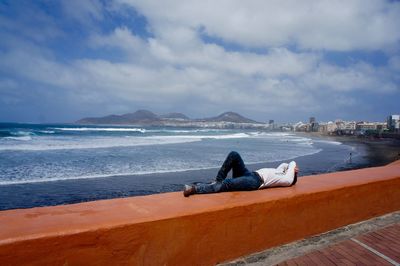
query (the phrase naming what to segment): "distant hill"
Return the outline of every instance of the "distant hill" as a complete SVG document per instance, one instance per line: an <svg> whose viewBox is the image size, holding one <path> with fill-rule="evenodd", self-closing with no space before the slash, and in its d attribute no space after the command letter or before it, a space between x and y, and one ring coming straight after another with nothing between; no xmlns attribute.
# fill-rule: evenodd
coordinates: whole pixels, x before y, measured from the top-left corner
<svg viewBox="0 0 400 266"><path fill-rule="evenodd" d="M234 112L226 112L214 117L205 119L206 121L219 122L224 122L243 123L259 123L255 121L247 118L246 118L239 114Z"/></svg>
<svg viewBox="0 0 400 266"><path fill-rule="evenodd" d="M191 119L185 115L181 113L170 113L162 115L157 115L150 111L146 110L138 110L137 112L120 115L110 115L102 117L92 117L82 118L74 123L81 124L132 124L155 125L171 125L171 123L176 123L177 127L178 126L186 124L190 124L203 122L219 122L242 123L260 123L253 120L244 117L237 113L233 112L226 112L219 115L215 117L200 119Z"/></svg>
<svg viewBox="0 0 400 266"><path fill-rule="evenodd" d="M168 119L176 119L189 120L190 118L185 115L181 113L167 113L169 114L160 115L161 118Z"/></svg>
<svg viewBox="0 0 400 266"><path fill-rule="evenodd" d="M110 115L102 117L94 117L84 118L77 121L76 122L76 123L81 124L125 124L146 123L151 123L162 120L158 116L150 111L146 110L138 110L137 112L120 115Z"/></svg>

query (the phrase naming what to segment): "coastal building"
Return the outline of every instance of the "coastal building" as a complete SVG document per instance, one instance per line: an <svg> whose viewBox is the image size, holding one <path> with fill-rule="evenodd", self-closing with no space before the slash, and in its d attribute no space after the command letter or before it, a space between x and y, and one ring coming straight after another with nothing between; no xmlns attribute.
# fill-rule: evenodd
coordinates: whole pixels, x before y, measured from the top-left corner
<svg viewBox="0 0 400 266"><path fill-rule="evenodd" d="M310 117L309 122L309 131L314 132L318 132L318 128L319 126L318 122L317 122L315 117Z"/></svg>
<svg viewBox="0 0 400 266"><path fill-rule="evenodd" d="M274 120L270 119L268 123L268 129L273 130L274 130L278 129L278 125L276 124Z"/></svg>
<svg viewBox="0 0 400 266"><path fill-rule="evenodd" d="M309 128L309 124L303 123L304 122L299 122L293 125L293 129L294 131L303 132L307 132Z"/></svg>
<svg viewBox="0 0 400 266"><path fill-rule="evenodd" d="M319 124L318 131L319 133L323 133L323 134L327 133L327 123L322 122L320 123Z"/></svg>
<svg viewBox="0 0 400 266"><path fill-rule="evenodd" d="M343 128L344 130L355 131L356 129L356 122L354 121L350 121L348 122L344 122L344 128Z"/></svg>
<svg viewBox="0 0 400 266"><path fill-rule="evenodd" d="M400 115L390 115L387 119L387 129L392 132L395 132L400 133Z"/></svg>
<svg viewBox="0 0 400 266"><path fill-rule="evenodd" d="M283 124L279 127L281 131L292 131L293 129L291 125L289 124Z"/></svg>
<svg viewBox="0 0 400 266"><path fill-rule="evenodd" d="M336 125L338 130L343 130L345 127L345 122L343 120L339 119L338 119L334 121L336 122L335 123Z"/></svg>
<svg viewBox="0 0 400 266"><path fill-rule="evenodd" d="M379 131L387 130L387 123L385 122L375 122L376 125L376 129Z"/></svg>
<svg viewBox="0 0 400 266"><path fill-rule="evenodd" d="M334 120L336 121L322 122L317 122L313 116L308 120L313 123L307 123L299 122L293 125L293 131L310 132L318 132L322 134L349 135L373 135L379 137L385 137L385 130L389 129L392 132L400 132L400 115L393 115L389 116L386 122L380 122L358 121L360 122L352 121L346 121L339 119Z"/></svg>
<svg viewBox="0 0 400 266"><path fill-rule="evenodd" d="M354 135L356 128L356 122L354 121L341 121L340 123L336 122L337 126L338 126L337 133L339 135Z"/></svg>
<svg viewBox="0 0 400 266"><path fill-rule="evenodd" d="M376 130L377 128L377 127L376 123L368 122L361 121L361 122L356 123L356 130L359 131Z"/></svg>
<svg viewBox="0 0 400 266"><path fill-rule="evenodd" d="M356 123L356 129L355 134L358 135L370 135L382 137L382 132L387 129L387 125L386 122L367 122L364 121Z"/></svg>
<svg viewBox="0 0 400 266"><path fill-rule="evenodd" d="M331 121L329 121L326 125L326 132L329 134L331 134L337 130L337 126L336 123L335 123Z"/></svg>

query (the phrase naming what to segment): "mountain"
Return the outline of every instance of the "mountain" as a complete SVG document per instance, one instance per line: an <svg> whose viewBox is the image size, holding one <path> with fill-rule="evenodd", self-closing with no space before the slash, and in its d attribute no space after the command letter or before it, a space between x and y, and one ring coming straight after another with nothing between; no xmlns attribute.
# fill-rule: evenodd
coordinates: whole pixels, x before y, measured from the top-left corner
<svg viewBox="0 0 400 266"><path fill-rule="evenodd" d="M125 114L120 117L124 117L123 118L130 122L141 121L150 121L159 120L160 118L155 114L150 111L146 110L137 110L136 112L132 113Z"/></svg>
<svg viewBox="0 0 400 266"><path fill-rule="evenodd" d="M185 115L181 113L167 113L169 114L160 115L161 118L168 119L177 119L186 120L190 120L190 118Z"/></svg>
<svg viewBox="0 0 400 266"><path fill-rule="evenodd" d="M216 117L208 118L204 119L207 121L214 122L224 122L243 123L259 123L255 121L244 117L237 113L233 112L225 112Z"/></svg>
<svg viewBox="0 0 400 266"><path fill-rule="evenodd" d="M81 124L126 124L143 123L147 124L162 120L157 116L157 115L147 110L138 110L137 112L120 115L112 115L101 117L94 117L84 118L77 121L76 123Z"/></svg>
<svg viewBox="0 0 400 266"><path fill-rule="evenodd" d="M134 124L143 125L166 126L208 126L208 123L219 123L223 126L222 124L227 122L234 123L263 124L247 118L246 118L235 112L226 112L214 117L202 119L192 119L181 113L170 113L162 115L158 115L146 110L138 110L137 112L120 115L110 115L102 117L93 117L83 118L75 122L78 124ZM212 125L217 127L219 125Z"/></svg>

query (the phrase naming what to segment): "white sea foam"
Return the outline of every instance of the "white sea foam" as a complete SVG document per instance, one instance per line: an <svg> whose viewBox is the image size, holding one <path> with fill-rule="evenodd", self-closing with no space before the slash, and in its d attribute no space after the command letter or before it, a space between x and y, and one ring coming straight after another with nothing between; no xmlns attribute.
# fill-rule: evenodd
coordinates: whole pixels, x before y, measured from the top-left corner
<svg viewBox="0 0 400 266"><path fill-rule="evenodd" d="M28 141L32 140L32 137L30 136L17 136L15 137L4 137L4 139L11 140L24 141ZM1 151L1 147L0 145L0 149Z"/></svg>
<svg viewBox="0 0 400 266"><path fill-rule="evenodd" d="M18 144L14 143L10 144L0 144L0 150L29 150L33 151L48 150L73 149L82 149L105 148L119 147L140 146L157 145L174 144L194 142L200 141L204 139L226 139L245 138L250 136L244 133L235 133L237 134L217 135L191 135L169 136L158 136L136 137L132 136L118 137L100 137L82 138L84 137L76 138L69 138L63 137L63 139L51 138L38 138L30 143ZM18 140L24 137L17 137Z"/></svg>
<svg viewBox="0 0 400 266"><path fill-rule="evenodd" d="M210 135L204 134L198 135L194 134L158 136L159 135L149 136L110 136L106 137L94 136L89 137L87 136L74 137L62 136L36 136L33 138L29 136L11 137L5 137L8 141L0 142L0 150L22 150L39 151L43 150L82 149L110 148L117 147L143 146L156 145L175 144L195 142L201 141L207 139L221 140L226 139L257 138L264 138L276 141L285 142L302 145L313 145L312 139L297 136L292 134L284 133L256 132L247 132L245 133L215 134ZM96 128L102 130L126 130L123 128ZM131 130L142 130L139 128L125 128ZM90 128L78 128L83 131ZM21 139L25 142L20 142Z"/></svg>
<svg viewBox="0 0 400 266"><path fill-rule="evenodd" d="M29 131L18 131L14 132L10 132L11 134L12 135L17 137L24 136L34 136L35 134L33 132Z"/></svg>
<svg viewBox="0 0 400 266"><path fill-rule="evenodd" d="M62 181L84 179L107 178L117 177L124 176L134 176L150 174L156 174L178 172L193 171L211 169L216 168L220 165L210 165L203 167L196 167L192 166L184 168L179 169L175 168L178 163L174 162L168 169L165 169L165 164L163 169L153 169L145 171L141 170L137 170L131 169L130 171L122 172L117 172L105 174L99 174L75 176L61 176L57 177L54 175L48 177L27 179L21 178L23 179L3 180L0 181L0 186L11 185L38 183L49 182ZM321 151L321 149L317 149L306 152L302 152L301 154L283 155L282 153L281 157L277 158L276 155L273 158L261 160L252 160L246 162L249 164L255 164L269 162L285 161L289 161L299 157L313 154L317 153Z"/></svg>
<svg viewBox="0 0 400 266"><path fill-rule="evenodd" d="M314 140L315 142L320 143L325 143L335 145L341 145L342 143L337 141L323 140Z"/></svg>
<svg viewBox="0 0 400 266"><path fill-rule="evenodd" d="M228 139L245 138L249 138L250 136L249 134L243 133L234 133L236 134L219 135L214 135L206 136L208 135L200 136L202 140L207 138L212 139Z"/></svg>
<svg viewBox="0 0 400 266"><path fill-rule="evenodd" d="M254 130L205 129L175 128L155 128L145 129L138 127L126 127L122 126L108 127L91 127L60 125L30 129L20 128L12 130L15 135L0 138L0 156L5 156L4 164L0 166L0 185L12 185L69 180L103 178L111 178L117 176L136 176L140 175L208 169L218 167L229 149L237 149L248 164L291 160L298 157L316 153L322 150L312 146L314 140L306 136L293 134L292 132L269 132ZM160 146L167 144L185 144L186 145ZM18 158L17 165L11 160ZM196 142L204 141L204 146ZM129 132L140 132L133 135ZM66 134L68 130L73 134Z"/></svg>
<svg viewBox="0 0 400 266"><path fill-rule="evenodd" d="M52 130L40 130L36 132L47 134L53 134L56 132Z"/></svg>
<svg viewBox="0 0 400 266"><path fill-rule="evenodd" d="M196 167L198 168L176 169L163 170L145 171L140 171L120 173L90 175L74 176L58 177L40 178L28 179L10 180L0 181L0 185L12 185L21 184L36 183L49 182L60 181L71 180L84 179L105 178L109 177L128 176L133 176L151 174L158 174L165 173L180 172L191 171L211 169L216 167Z"/></svg>
<svg viewBox="0 0 400 266"><path fill-rule="evenodd" d="M52 129L64 131L99 131L114 132L112 131L119 132L138 132L145 133L146 131L146 129L140 128L111 128L87 127L82 127L76 128L70 127L72 128L52 128Z"/></svg>
<svg viewBox="0 0 400 266"><path fill-rule="evenodd" d="M188 133L213 132L226 132L229 130L223 129L175 129L163 128L161 129L146 129L146 133Z"/></svg>

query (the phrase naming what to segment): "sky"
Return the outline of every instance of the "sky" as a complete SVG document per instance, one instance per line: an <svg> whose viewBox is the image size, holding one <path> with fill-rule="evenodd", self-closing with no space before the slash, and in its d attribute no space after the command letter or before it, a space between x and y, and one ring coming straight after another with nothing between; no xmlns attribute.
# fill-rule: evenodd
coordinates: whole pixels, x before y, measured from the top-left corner
<svg viewBox="0 0 400 266"><path fill-rule="evenodd" d="M313 115L319 122L337 119L352 120L384 121L389 114L400 114L400 1L353 0L349 1L241 0L164 1L146 0L0 0L0 122L28 122L32 123L73 122L83 117L130 113L140 109L148 109L158 114L181 112L192 118L211 117L226 111L233 111L259 121L295 122L306 121Z"/></svg>

